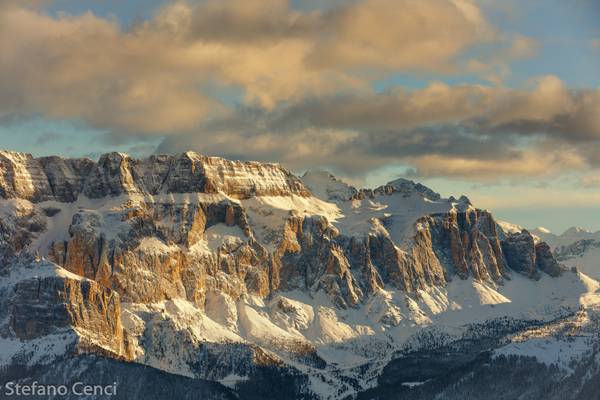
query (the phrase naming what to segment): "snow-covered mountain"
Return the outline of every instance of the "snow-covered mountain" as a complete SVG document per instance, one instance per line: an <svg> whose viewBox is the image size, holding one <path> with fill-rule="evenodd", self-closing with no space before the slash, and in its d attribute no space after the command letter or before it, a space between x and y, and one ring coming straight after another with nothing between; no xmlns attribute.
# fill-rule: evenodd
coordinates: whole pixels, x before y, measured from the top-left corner
<svg viewBox="0 0 600 400"><path fill-rule="evenodd" d="M555 256L560 262L570 267L576 267L590 276L600 280L600 231L593 232L580 227L571 227L561 234L557 235L543 228L536 228L532 233L549 244L552 249Z"/></svg>
<svg viewBox="0 0 600 400"><path fill-rule="evenodd" d="M120 153L105 154L97 163L87 159L37 158L22 153L0 152L0 374L25 381L52 377L43 366L70 379L81 379L93 369L121 371L116 379L125 385L134 373L169 387L186 381L190 390L179 389L178 398L195 398L199 390L205 398L394 398L390 395L459 398L480 388L467 378L484 364L501 371L552 365L546 377L569 379L572 388L585 395L586 383L576 373L578 365L588 365L588 380L599 379L588 358L594 351L598 281L560 264L547 243L528 231L506 223L497 223L489 211L478 209L464 196L447 198L420 184L402 179L374 189L355 189L324 171L308 172L299 178L277 164L231 161L189 152L137 160ZM447 381L450 375L458 378L464 389ZM150 395L140 388L127 396ZM523 388L523 394L552 393L536 391ZM140 372L135 365L151 367Z"/></svg>

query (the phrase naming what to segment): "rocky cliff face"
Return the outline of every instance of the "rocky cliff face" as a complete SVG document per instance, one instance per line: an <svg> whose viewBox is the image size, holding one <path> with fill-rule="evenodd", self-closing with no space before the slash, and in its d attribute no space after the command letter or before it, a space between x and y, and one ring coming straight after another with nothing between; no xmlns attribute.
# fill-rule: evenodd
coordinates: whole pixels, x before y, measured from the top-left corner
<svg viewBox="0 0 600 400"><path fill-rule="evenodd" d="M534 243L534 237L526 230L522 230L521 232L510 235L503 241L502 245L507 258L515 270L525 274L531 277L539 277L539 271L542 271L553 277L559 276L564 268L561 267L553 256L549 246L544 242Z"/></svg>
<svg viewBox="0 0 600 400"><path fill-rule="evenodd" d="M256 196L295 194L308 197L309 193L298 178L276 164L230 161L215 157L205 157L192 152L188 152L172 156L160 155L137 161L122 153L110 153L103 155L97 163L87 159L64 159L57 157L34 158L29 154L0 151L0 195L4 198L18 198L36 202L52 200L63 202L74 202L80 193L90 198L100 198L125 194L190 193L216 193L221 192L236 198Z"/></svg>
<svg viewBox="0 0 600 400"><path fill-rule="evenodd" d="M94 281L69 273L61 268L46 262L35 261L22 257L18 262L2 269L3 284L0 288L0 317L4 323L0 327L1 337L8 339L16 339L22 341L33 341L62 334L79 333L80 340L74 341L70 346L73 352L93 352L119 359L128 359L132 357L127 338L121 323L121 302L118 294Z"/></svg>
<svg viewBox="0 0 600 400"><path fill-rule="evenodd" d="M528 231L508 235L500 229L490 212L474 208L466 197L445 199L425 186L400 179L373 190L357 190L325 173L304 175L304 182L279 165L235 162L188 152L174 156L156 155L139 161L121 153L104 154L97 163L85 159L67 160L56 157L34 158L23 153L0 152L0 262L7 266L19 264L23 257L42 256L66 273L42 277L32 276L7 285L1 294L3 317L8 322L0 333L4 337L31 341L70 329L79 337L77 349L140 362L173 373L214 380L255 375L272 368L289 368L292 375L310 372L324 378L327 361L318 349L324 344L361 338L411 323L423 324L453 306L449 291L454 282L470 282L493 291L516 275L539 279L543 274L558 278L563 271L544 242L536 243ZM329 385L338 385L341 390L354 390L346 378L329 376ZM361 323L343 320L352 314ZM311 191L327 197L320 200Z"/></svg>

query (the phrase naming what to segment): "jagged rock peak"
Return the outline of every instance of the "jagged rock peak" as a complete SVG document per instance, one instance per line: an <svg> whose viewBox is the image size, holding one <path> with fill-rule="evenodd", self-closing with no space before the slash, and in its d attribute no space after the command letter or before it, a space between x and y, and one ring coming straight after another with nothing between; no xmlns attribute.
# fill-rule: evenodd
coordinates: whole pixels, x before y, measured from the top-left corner
<svg viewBox="0 0 600 400"><path fill-rule="evenodd" d="M415 183L414 181L402 178L398 178L375 190L379 190L388 191L390 187L394 192L398 192L406 194L418 193L424 197L430 199L428 200L437 201L441 199L441 195L429 188L419 183Z"/></svg>
<svg viewBox="0 0 600 400"><path fill-rule="evenodd" d="M48 200L73 202L81 192L89 198L99 198L131 193L149 194L168 193L189 193L193 192L210 193L222 192L232 197L245 198L264 195L273 196L296 194L309 197L310 193L301 180L278 164L269 163L232 161L217 157L204 156L190 151L173 155L155 155L142 159L135 159L124 153L114 152L103 154L97 163L85 158L79 159L64 159L56 156L35 158L30 154L7 151L0 151L0 198L21 198L36 202Z"/></svg>
<svg viewBox="0 0 600 400"><path fill-rule="evenodd" d="M463 211L469 208L472 204L468 196L462 195L457 199L452 196L446 199L439 194L423 184L406 179L400 178L387 183L374 189L368 188L358 190L341 179L337 178L330 172L323 170L312 170L304 173L301 179L314 195L325 200L332 201L342 201L354 199L374 198L377 195L388 195L396 193L400 194L406 197L416 194L430 201L448 201L456 204L459 210Z"/></svg>
<svg viewBox="0 0 600 400"><path fill-rule="evenodd" d="M564 269L556 260L553 256L548 244L544 242L535 243L534 237L527 229L522 229L521 232L511 233L502 243L502 248L507 261L510 267L516 271L533 278L539 278L539 271L543 271L549 275L555 277L560 275Z"/></svg>

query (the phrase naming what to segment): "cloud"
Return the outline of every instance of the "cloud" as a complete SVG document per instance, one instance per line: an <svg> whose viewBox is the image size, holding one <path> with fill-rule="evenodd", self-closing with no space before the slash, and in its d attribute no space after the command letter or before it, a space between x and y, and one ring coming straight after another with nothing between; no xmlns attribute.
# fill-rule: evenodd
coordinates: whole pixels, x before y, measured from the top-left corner
<svg viewBox="0 0 600 400"><path fill-rule="evenodd" d="M124 34L115 22L99 18L89 13L77 17L65 16L54 18L26 9L10 8L0 13L0 49L3 55L0 65L0 73L3 77L1 85L0 109L4 113L39 113L51 118L76 118L84 120L96 127L110 128L133 132L154 132L184 130L191 128L206 113L218 107L214 100L204 97L186 81L178 78L171 72L162 73L161 69L167 67L151 52L159 44L152 39L140 40L134 33Z"/></svg>
<svg viewBox="0 0 600 400"><path fill-rule="evenodd" d="M589 175L581 178L581 182L580 183L582 187L587 188L600 188L600 176L598 175Z"/></svg>
<svg viewBox="0 0 600 400"><path fill-rule="evenodd" d="M0 9L5 8L3 9L18 8L38 9L44 5L48 4L52 0L3 0L0 4Z"/></svg>
<svg viewBox="0 0 600 400"><path fill-rule="evenodd" d="M510 51L510 55L514 58L528 58L534 56L537 52L539 47L539 43L533 39L528 37L522 36L516 36L511 43Z"/></svg>
<svg viewBox="0 0 600 400"><path fill-rule="evenodd" d="M320 37L309 56L309 64L320 67L363 67L368 66L392 69L449 72L456 68L455 57L468 48L477 44L494 42L498 40L498 34L485 18L479 8L472 2L460 0L450 1L410 1L368 0L334 10L324 15L322 22L324 26L334 27L333 31Z"/></svg>
<svg viewBox="0 0 600 400"><path fill-rule="evenodd" d="M531 210L538 212L546 210L545 217L547 221L551 221L552 214L547 211L550 208L556 208L560 210L551 210L550 212L559 212L568 217L573 215L575 211L584 208L593 207L593 211L591 210L590 215L595 214L600 203L600 191L578 191L571 188L558 188L554 187L546 188L538 188L528 185L516 189L518 195L515 195L515 190L495 190L488 194L482 191L476 195L469 195L469 197L474 203L486 208L497 211L515 209L524 211Z"/></svg>
<svg viewBox="0 0 600 400"><path fill-rule="evenodd" d="M436 177L440 176L473 179L479 181L498 181L500 177L505 177L515 179L547 177L554 175L567 169L581 169L586 163L576 154L546 153L528 150L520 152L517 156L500 160L496 159L451 157L435 155L410 158L411 163L417 168L410 174L419 177Z"/></svg>
<svg viewBox="0 0 600 400"><path fill-rule="evenodd" d="M597 120L600 98L598 90L569 90L557 77L545 76L535 80L528 89L512 89L492 86L474 85L451 86L435 83L416 91L393 90L382 93L359 93L316 97L271 109L241 106L224 118L217 118L207 122L193 134L168 137L159 148L160 152L182 151L191 148L207 154L219 154L235 158L267 160L278 160L293 168L302 169L312 166L331 168L348 175L362 174L392 163L402 163L411 167L412 175L425 177L442 176L458 177L478 181L487 181L504 178L519 179L547 176L569 170L579 170L600 165L600 125Z"/></svg>
<svg viewBox="0 0 600 400"><path fill-rule="evenodd" d="M510 133L522 136L548 135L575 141L600 138L600 123L598 111L600 107L600 90L569 90L556 76L544 76L535 80L530 89L513 89L501 87L478 85L462 85L450 86L436 81L422 89L408 92L402 89L393 89L383 93L368 92L306 98L299 102L284 105L276 110L244 109L211 126L222 125L243 127L244 123L249 120L273 130L282 131L306 126L376 132L407 130L427 125L461 126L465 130L481 136L494 134L503 135Z"/></svg>
<svg viewBox="0 0 600 400"><path fill-rule="evenodd" d="M424 124L440 124L459 123L466 129L480 135L513 133L522 136L545 134L573 140L600 138L600 121L597 112L600 108L600 90L587 90L571 91L555 76L544 76L536 80L535 84L530 90L476 85L466 85L450 86L439 83L434 83L423 89L407 93L403 91L387 93L382 95L374 94L367 98L363 97L343 99L337 98L328 105L318 101L311 110L303 107L298 114L306 113L312 111L318 115L317 120L328 123L369 128L368 124L375 124L386 129L411 128Z"/></svg>
<svg viewBox="0 0 600 400"><path fill-rule="evenodd" d="M358 155L353 142L359 136L356 132L325 129L306 128L301 130L288 132L284 135L278 132L262 131L244 131L232 130L202 131L194 134L169 136L158 146L156 153L172 153L191 149L206 154L216 154L230 159L272 161L276 160L291 168L298 170L306 169L318 166L328 166L340 172L350 172L360 174L366 173L368 169L378 166L384 165L388 158L384 157L374 157L368 154Z"/></svg>
<svg viewBox="0 0 600 400"><path fill-rule="evenodd" d="M125 30L114 20L99 17L91 13L74 16L66 14L51 15L31 5L39 7L44 1L6 2L0 9L0 77L0 114L41 114L50 118L72 118L84 120L94 127L126 133L169 134L191 131L208 119L227 112L221 98L206 87L236 88L241 91L245 104L274 109L282 102L296 102L307 97L368 91L372 80L391 72L408 71L426 71L451 74L465 72L461 58L463 53L478 46L511 46L510 42L488 22L477 4L466 0L443 1L439 0L408 1L368 0L347 2L322 10L296 10L285 0L211 0L195 3L173 2L158 10L154 18ZM517 43L516 48L528 47Z"/></svg>
<svg viewBox="0 0 600 400"><path fill-rule="evenodd" d="M310 11L302 12L291 8L287 0L242 0L220 1L213 0L193 5L178 3L164 8L162 13L154 20L146 24L145 29L155 32L167 32L191 43L218 43L231 46L252 45L292 44L295 40L307 45L300 54L310 69L353 68L412 69L447 72L454 69L454 58L464 50L476 44L501 42L500 35L485 18L481 10L475 3L468 0L424 0L417 2L406 0L374 0L350 1L324 11Z"/></svg>

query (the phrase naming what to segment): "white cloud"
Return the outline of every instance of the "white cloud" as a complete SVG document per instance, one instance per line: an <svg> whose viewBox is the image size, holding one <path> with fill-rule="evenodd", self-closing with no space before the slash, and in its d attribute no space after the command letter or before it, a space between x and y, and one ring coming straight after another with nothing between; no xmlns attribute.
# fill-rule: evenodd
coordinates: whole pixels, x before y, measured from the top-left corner
<svg viewBox="0 0 600 400"><path fill-rule="evenodd" d="M476 3L465 0L448 1L436 0L409 1L369 0L350 2L322 11L297 11L284 0L211 0L192 4L180 1L168 4L152 19L125 31L114 20L102 18L90 13L74 16L63 14L52 16L39 9L22 6L44 2L11 2L0 8L0 76L0 105L2 113L37 113L52 118L80 118L97 127L133 133L166 134L192 130L205 120L225 111L217 98L202 90L205 85L214 84L242 89L246 103L274 109L280 103L336 93L358 93L369 90L371 79L392 71L431 71L441 73L459 73L462 67L458 59L465 50L477 45L496 45L506 41L486 19Z"/></svg>

